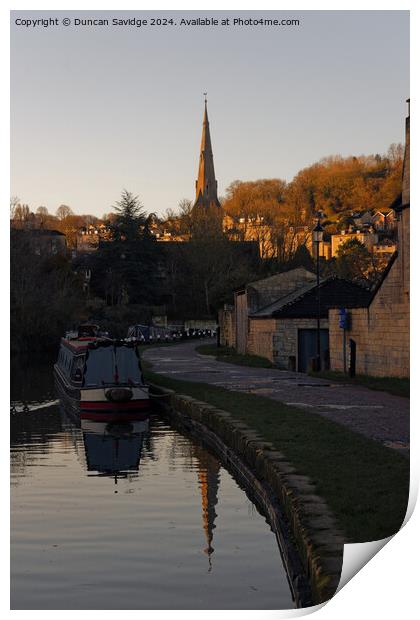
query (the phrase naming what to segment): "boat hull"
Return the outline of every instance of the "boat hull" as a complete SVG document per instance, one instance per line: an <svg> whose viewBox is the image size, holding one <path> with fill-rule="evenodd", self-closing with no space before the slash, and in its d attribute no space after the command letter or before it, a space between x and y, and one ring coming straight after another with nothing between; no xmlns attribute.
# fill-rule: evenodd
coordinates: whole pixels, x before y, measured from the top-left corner
<svg viewBox="0 0 420 620"><path fill-rule="evenodd" d="M82 420L88 420L106 422L123 422L141 420L145 419L149 415L151 408L151 401L149 397L147 387L137 388L132 388L133 396L131 400L124 402L113 402L108 400L105 394L105 388L95 388L89 389L83 388L79 388L69 383L56 364L54 370L55 383L58 394L63 403L64 407L72 413L76 415Z"/></svg>

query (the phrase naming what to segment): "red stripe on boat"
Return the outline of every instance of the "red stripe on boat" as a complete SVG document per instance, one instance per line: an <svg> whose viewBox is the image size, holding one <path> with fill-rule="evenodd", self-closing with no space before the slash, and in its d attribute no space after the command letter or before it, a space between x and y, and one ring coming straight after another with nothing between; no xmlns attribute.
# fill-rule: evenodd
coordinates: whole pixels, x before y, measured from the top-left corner
<svg viewBox="0 0 420 620"><path fill-rule="evenodd" d="M84 420L88 420L106 422L118 422L137 421L147 419L149 415L149 412L144 412L139 411L135 412L120 412L114 411L104 412L86 411L84 412L80 412L80 418Z"/></svg>
<svg viewBox="0 0 420 620"><path fill-rule="evenodd" d="M150 407L150 399L143 399L141 400L129 401L125 402L95 401L81 401L80 406L81 410L85 410L112 411L121 411L145 409Z"/></svg>

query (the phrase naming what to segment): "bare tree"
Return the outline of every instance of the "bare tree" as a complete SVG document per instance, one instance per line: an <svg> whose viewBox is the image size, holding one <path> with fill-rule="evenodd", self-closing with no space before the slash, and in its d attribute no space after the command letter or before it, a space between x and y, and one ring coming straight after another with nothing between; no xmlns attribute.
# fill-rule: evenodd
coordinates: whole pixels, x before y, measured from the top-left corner
<svg viewBox="0 0 420 620"><path fill-rule="evenodd" d="M66 219L68 216L73 215L73 213L70 207L66 205L62 204L57 208L56 215L58 219L62 221Z"/></svg>
<svg viewBox="0 0 420 620"><path fill-rule="evenodd" d="M20 200L18 196L12 196L10 199L10 219L14 219L15 217L15 211L20 202Z"/></svg>

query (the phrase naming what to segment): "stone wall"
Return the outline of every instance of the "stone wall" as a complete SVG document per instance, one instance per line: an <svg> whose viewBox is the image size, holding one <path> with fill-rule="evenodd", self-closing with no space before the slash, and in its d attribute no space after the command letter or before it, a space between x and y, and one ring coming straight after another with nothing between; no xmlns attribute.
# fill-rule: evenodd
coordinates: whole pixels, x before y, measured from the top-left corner
<svg viewBox="0 0 420 620"><path fill-rule="evenodd" d="M235 315L233 306L228 306L226 305L223 309L219 310L218 317L219 326L220 330L220 342L221 346L226 346L235 348L236 344L235 335Z"/></svg>
<svg viewBox="0 0 420 620"><path fill-rule="evenodd" d="M247 347L248 321L248 311L247 296L245 291L239 293L235 293L235 345L236 351L240 354L245 354Z"/></svg>
<svg viewBox="0 0 420 620"><path fill-rule="evenodd" d="M298 329L316 329L317 325L316 319L254 319L250 318L249 322L248 345L248 353L258 355L265 357L281 369L289 369L289 358L294 357L296 361L296 369L298 364ZM322 319L320 325L321 329L328 329L328 319Z"/></svg>
<svg viewBox="0 0 420 620"><path fill-rule="evenodd" d="M359 308L350 310L351 320L351 327L346 332L346 349L348 357L350 337L356 342L356 373L375 376L409 377L409 302L407 293L403 291L402 263L399 256L392 266L382 285L368 308ZM334 309L329 311L330 332L330 361L332 370L343 371L343 331L339 326L339 309ZM348 370L348 359L346 366Z"/></svg>
<svg viewBox="0 0 420 620"><path fill-rule="evenodd" d="M274 351L273 340L276 327L276 320L268 318L266 319L255 319L249 318L249 324L248 341L247 352L251 354L262 356L274 363Z"/></svg>
<svg viewBox="0 0 420 620"><path fill-rule="evenodd" d="M296 370L298 367L298 329L317 329L317 319L307 319L301 318L299 319L280 319L276 321L275 333L273 339L273 359L275 364L280 368L285 370L290 368L290 358L295 357ZM328 329L328 319L321 319L320 326L321 329Z"/></svg>
<svg viewBox="0 0 420 620"><path fill-rule="evenodd" d="M254 337L249 331L249 314L258 310L302 287L316 280L316 275L302 267L298 267L287 272L283 272L249 284L246 289L235 293L234 298L234 336L226 339L226 345L235 347L238 353L243 354L254 349L255 354L272 359L272 340L263 328L257 339L256 337L251 344L247 340ZM222 317L223 322L233 321L227 318Z"/></svg>

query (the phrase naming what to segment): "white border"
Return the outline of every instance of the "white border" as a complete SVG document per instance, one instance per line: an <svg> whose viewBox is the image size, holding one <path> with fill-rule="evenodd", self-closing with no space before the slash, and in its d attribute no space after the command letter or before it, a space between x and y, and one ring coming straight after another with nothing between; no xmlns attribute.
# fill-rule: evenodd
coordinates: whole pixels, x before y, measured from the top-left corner
<svg viewBox="0 0 420 620"><path fill-rule="evenodd" d="M412 618L418 606L415 575L418 571L415 549L419 534L419 509L400 532L395 536L384 549L365 566L337 596L319 611L319 619L353 619L356 614L368 618L371 614L383 618ZM308 10L411 10L412 32L420 33L418 14L414 2L366 1L355 0L338 6L335 2L299 2L287 4L283 2L264 2L257 5L249 0L226 2L215 1L211 3L191 2L123 2L116 9L115 2L103 1L79 2L66 3L48 0L37 6L30 2L10 2L2 7L1 36L0 41L3 84L9 84L9 10L167 10L289 10L297 11ZM2 559L2 610L19 616L29 613L21 611L8 612L9 563L6 551L8 547L8 500L5 505L4 498L8 498L9 482L9 454L8 447L9 435L5 429L3 434L5 446L1 453L4 482L1 530L4 537ZM1 186L4 222L0 229L3 235L1 246L2 288L6 297L5 284L8 280L8 216L9 184L4 182ZM418 83L415 66L411 73L412 80L411 93L413 116L411 140L414 145L411 152L412 170L418 170L416 106ZM303 610L291 612L217 612L219 618L274 618L295 616L305 614ZM414 410L412 429L412 487L418 488L418 425L415 419L419 414ZM31 616L36 618L51 614L55 617L86 614L89 618L110 615L115 616L115 612L31 611ZM419 219L418 182L413 174L412 189L414 208L411 213L413 232L418 230ZM170 617L176 619L195 618L198 613L181 611L161 612L147 612L148 618ZM1 110L2 136L8 134L9 104L5 90L0 100ZM420 244L413 244L412 259L412 273L416 274L419 263ZM411 36L411 63L420 57L418 37ZM419 350L420 339L416 332L415 316L412 323L412 351ZM413 276L412 301L413 315L418 307L419 291ZM2 171L9 170L9 154L6 144L1 153ZM1 309L1 323L3 327L8 325L8 311L6 300ZM412 358L412 376L418 377L419 362L417 352ZM418 403L418 388L413 381L412 402ZM200 617L213 617L215 612L200 611ZM138 611L121 612L134 616ZM389 43L391 53L396 40ZM4 415L6 415L8 403L4 403Z"/></svg>

